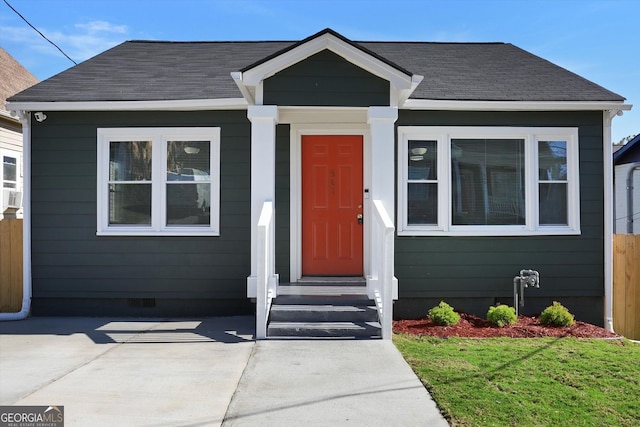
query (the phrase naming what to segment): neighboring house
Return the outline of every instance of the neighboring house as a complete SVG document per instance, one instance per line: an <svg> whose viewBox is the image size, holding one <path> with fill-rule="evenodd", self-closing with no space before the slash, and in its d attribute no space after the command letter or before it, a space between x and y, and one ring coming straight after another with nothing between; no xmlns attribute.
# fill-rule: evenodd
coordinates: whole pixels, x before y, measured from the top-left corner
<svg viewBox="0 0 640 427"><path fill-rule="evenodd" d="M525 312L537 312L558 299L580 319L611 327L612 191L611 119L628 108L623 97L508 43L353 42L328 28L299 42L171 42L131 41L120 45L12 97L9 105L29 123L31 154L30 206L26 206L29 227L34 315L230 315L257 310L258 330L272 298L283 285L330 276L365 278L368 297L375 297L384 328L390 328L390 316L416 318L443 299L458 309L482 315L497 301L512 304L513 280L523 268L540 271L541 287L527 291Z"/></svg>
<svg viewBox="0 0 640 427"><path fill-rule="evenodd" d="M614 168L615 208L615 226L614 232L618 234L640 234L640 133L630 141L616 151L613 156Z"/></svg>
<svg viewBox="0 0 640 427"><path fill-rule="evenodd" d="M22 126L19 119L12 116L5 107L5 102L7 98L37 83L37 79L4 50L0 47L0 173L0 219L2 219L6 208L19 208L21 204L22 194ZM18 211L19 216L22 211Z"/></svg>

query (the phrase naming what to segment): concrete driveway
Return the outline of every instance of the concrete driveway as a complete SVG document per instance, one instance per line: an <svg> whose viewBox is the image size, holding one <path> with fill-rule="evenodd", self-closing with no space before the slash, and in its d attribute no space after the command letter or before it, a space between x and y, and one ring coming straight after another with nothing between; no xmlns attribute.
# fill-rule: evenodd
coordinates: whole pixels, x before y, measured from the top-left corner
<svg viewBox="0 0 640 427"><path fill-rule="evenodd" d="M96 318L30 318L24 321L0 323L0 405L63 405L65 414L65 426L207 426L220 425L253 349L254 318L248 317L210 318L198 320L111 320Z"/></svg>
<svg viewBox="0 0 640 427"><path fill-rule="evenodd" d="M390 341L376 340L285 340L253 341L254 318L250 316L182 320L71 318L32 318L22 321L0 323L0 405L29 405L64 406L65 426L324 426L448 426L430 396Z"/></svg>

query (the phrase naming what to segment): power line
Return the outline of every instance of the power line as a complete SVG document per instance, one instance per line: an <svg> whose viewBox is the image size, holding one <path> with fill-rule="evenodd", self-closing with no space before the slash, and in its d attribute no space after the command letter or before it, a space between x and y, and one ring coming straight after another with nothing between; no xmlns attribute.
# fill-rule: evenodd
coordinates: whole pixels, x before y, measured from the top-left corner
<svg viewBox="0 0 640 427"><path fill-rule="evenodd" d="M49 39L33 25L21 14L6 0L3 0L6 5L14 12L26 23L33 29L42 37L51 44L55 47L68 59L77 66L77 62L67 55L59 46Z"/></svg>

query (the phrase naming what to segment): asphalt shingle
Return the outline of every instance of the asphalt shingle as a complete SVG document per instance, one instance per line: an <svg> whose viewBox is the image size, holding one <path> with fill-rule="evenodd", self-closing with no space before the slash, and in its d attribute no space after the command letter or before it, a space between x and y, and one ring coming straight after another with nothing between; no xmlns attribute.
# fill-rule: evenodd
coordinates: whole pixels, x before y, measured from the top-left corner
<svg viewBox="0 0 640 427"><path fill-rule="evenodd" d="M297 43L290 41L239 42L176 42L130 41L117 46L32 87L12 97L13 102L120 101L187 100L238 98L242 96L230 74ZM413 94L411 99L485 101L588 101L622 102L623 97L548 61L507 43L440 43L418 42L355 42L360 46L415 74L423 75L424 79Z"/></svg>

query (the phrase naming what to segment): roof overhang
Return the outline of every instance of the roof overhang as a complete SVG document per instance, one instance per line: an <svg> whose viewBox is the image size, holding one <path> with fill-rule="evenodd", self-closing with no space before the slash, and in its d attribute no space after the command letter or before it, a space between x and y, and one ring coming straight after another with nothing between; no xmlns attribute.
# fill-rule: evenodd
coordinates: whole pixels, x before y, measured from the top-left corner
<svg viewBox="0 0 640 427"><path fill-rule="evenodd" d="M633 139L629 141L617 151L613 153L613 157L614 163L619 159L623 157L626 152L630 150L637 144L640 146L640 133L633 138Z"/></svg>
<svg viewBox="0 0 640 427"><path fill-rule="evenodd" d="M12 115L8 111L0 110L0 118L18 123L20 123L20 120Z"/></svg>
<svg viewBox="0 0 640 427"><path fill-rule="evenodd" d="M224 99L169 100L157 101L119 101L61 102L8 102L5 107L10 111L174 111L238 110L248 109L249 104L245 98L228 98ZM631 104L602 101L590 102L550 101L531 102L527 101L462 101L440 100L424 100L408 99L398 108L410 110L477 111L604 111L621 112L631 110ZM305 107L291 107L298 109Z"/></svg>
<svg viewBox="0 0 640 427"><path fill-rule="evenodd" d="M330 29L326 29L292 46L250 66L242 70L230 73L239 89L249 104L262 104L262 84L264 80L289 67L323 50L329 50L355 65L382 79L389 81L391 86L390 105L399 106L406 101L423 79L423 76L415 75L359 46Z"/></svg>
<svg viewBox="0 0 640 427"><path fill-rule="evenodd" d="M630 111L633 105L607 101L479 101L457 100L435 100L409 99L402 105L402 109L417 110L442 110L455 111L459 110L470 111L603 111L607 110L616 111Z"/></svg>
<svg viewBox="0 0 640 427"><path fill-rule="evenodd" d="M6 108L11 111L195 111L218 110L239 110L246 109L248 105L244 98L227 98L224 99L169 100L153 101L91 101L75 102L71 101L67 102L10 102L6 104Z"/></svg>

